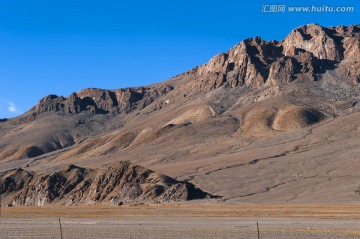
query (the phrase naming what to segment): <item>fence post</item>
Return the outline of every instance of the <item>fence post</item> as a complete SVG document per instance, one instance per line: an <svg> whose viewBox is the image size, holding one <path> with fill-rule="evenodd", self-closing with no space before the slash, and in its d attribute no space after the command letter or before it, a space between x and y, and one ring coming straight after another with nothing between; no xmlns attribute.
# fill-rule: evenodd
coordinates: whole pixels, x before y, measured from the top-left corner
<svg viewBox="0 0 360 239"><path fill-rule="evenodd" d="M260 239L260 236L259 225L257 221L257 227L258 239Z"/></svg>
<svg viewBox="0 0 360 239"><path fill-rule="evenodd" d="M2 197L1 186L0 188L0 221L1 223L2 213ZM0 187L1 185L1 176L0 178Z"/></svg>
<svg viewBox="0 0 360 239"><path fill-rule="evenodd" d="M62 229L61 222L60 218L59 217L59 221L60 231L61 239L63 239Z"/></svg>

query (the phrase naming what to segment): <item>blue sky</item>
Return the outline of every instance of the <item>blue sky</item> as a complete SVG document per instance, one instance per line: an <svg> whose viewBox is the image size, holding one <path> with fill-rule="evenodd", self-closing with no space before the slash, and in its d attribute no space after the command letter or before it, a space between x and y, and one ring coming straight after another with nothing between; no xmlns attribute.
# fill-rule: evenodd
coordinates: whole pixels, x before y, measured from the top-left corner
<svg viewBox="0 0 360 239"><path fill-rule="evenodd" d="M164 80L206 62L214 55L227 50L245 38L253 37L259 35L266 40L283 39L293 28L310 23L317 23L324 26L359 24L360 2L356 0L343 1L307 0L300 1L288 0L261 0L253 1L225 0L219 1L187 0L121 1L101 0L0 0L0 118L13 117L24 112L34 105L43 97L49 94L68 95L73 92L89 87L112 89L150 84ZM352 13L289 13L267 13L261 12L263 6L279 4L290 6L353 6L356 10Z"/></svg>

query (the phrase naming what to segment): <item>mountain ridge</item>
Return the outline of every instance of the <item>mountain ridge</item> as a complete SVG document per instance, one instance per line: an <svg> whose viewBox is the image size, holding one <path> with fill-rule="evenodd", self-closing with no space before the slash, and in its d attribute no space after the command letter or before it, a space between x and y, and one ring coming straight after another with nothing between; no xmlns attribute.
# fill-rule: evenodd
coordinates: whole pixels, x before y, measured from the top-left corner
<svg viewBox="0 0 360 239"><path fill-rule="evenodd" d="M346 60L358 66L359 62L353 59L358 59L360 26L356 25L347 27L343 26L324 28L314 23L296 28L281 42L273 41L265 42L259 37L245 39L225 53L221 53L211 58L209 62L194 68L180 75L188 75L201 78L208 77L200 82L191 83L197 87L187 87L206 92L214 90L222 86L231 88L245 86L251 89L255 89L267 84L276 85L283 83L289 83L295 80L302 81L315 81L326 71L336 67L342 69L343 65L337 66L341 61ZM110 113L125 114L137 109L140 110L151 104L156 99L174 90L173 83L168 84L173 78L167 81L143 87L125 88L117 90L108 90L93 88L88 88L72 94L66 97L53 95L49 95L41 99L39 103L19 118L19 122L26 122L45 112L54 112L62 111L69 114L77 114L87 110L92 114L106 114ZM347 68L344 73L351 84L356 84L360 81L358 69L352 70Z"/></svg>
<svg viewBox="0 0 360 239"><path fill-rule="evenodd" d="M106 167L118 161L127 161L169 176L177 180L189 182L212 195L218 195L223 198L215 202L249 203L274 203L359 202L358 175L354 166L358 164L359 111L360 91L359 83L360 69L360 25L332 27L323 27L311 24L294 29L283 41L264 41L259 37L244 40L225 53L221 53L211 58L209 62L162 82L148 86L113 90L85 89L65 97L51 95L44 98L34 107L23 115L0 123L0 173L20 167L35 172L56 172L65 165L73 164L80 167L97 169Z"/></svg>

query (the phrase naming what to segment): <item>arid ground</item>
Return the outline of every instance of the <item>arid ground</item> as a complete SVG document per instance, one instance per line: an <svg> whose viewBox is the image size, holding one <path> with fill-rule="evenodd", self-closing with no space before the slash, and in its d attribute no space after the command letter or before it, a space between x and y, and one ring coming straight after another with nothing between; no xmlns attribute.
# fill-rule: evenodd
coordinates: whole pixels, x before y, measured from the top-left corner
<svg viewBox="0 0 360 239"><path fill-rule="evenodd" d="M259 233L261 238L313 238L360 238L360 207L356 205L223 205L206 205L202 206L184 205L166 205L164 206L101 207L28 207L2 208L1 229L0 238L61 238L60 230L59 217L61 222L63 238L150 238L158 239L163 238L245 238L258 238L257 223L259 223Z"/></svg>

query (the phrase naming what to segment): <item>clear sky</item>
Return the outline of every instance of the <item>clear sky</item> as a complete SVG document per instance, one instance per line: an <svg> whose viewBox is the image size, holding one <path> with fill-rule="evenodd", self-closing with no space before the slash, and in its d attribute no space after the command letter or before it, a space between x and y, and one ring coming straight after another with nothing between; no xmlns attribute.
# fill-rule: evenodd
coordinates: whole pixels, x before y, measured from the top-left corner
<svg viewBox="0 0 360 239"><path fill-rule="evenodd" d="M360 0L339 1L327 0L254 0L250 1L232 0L150 0L146 1L134 0L0 0L0 118L13 117L26 111L47 94L56 94L66 96L81 89L91 87L110 89L151 84L162 81L208 61L215 54L226 51L243 39L259 35L266 40L281 40L294 28L309 23L317 23L324 26L360 24ZM297 13L287 11L289 6L313 6L354 6L354 12L336 12ZM270 12L270 5L286 5L285 12Z"/></svg>

